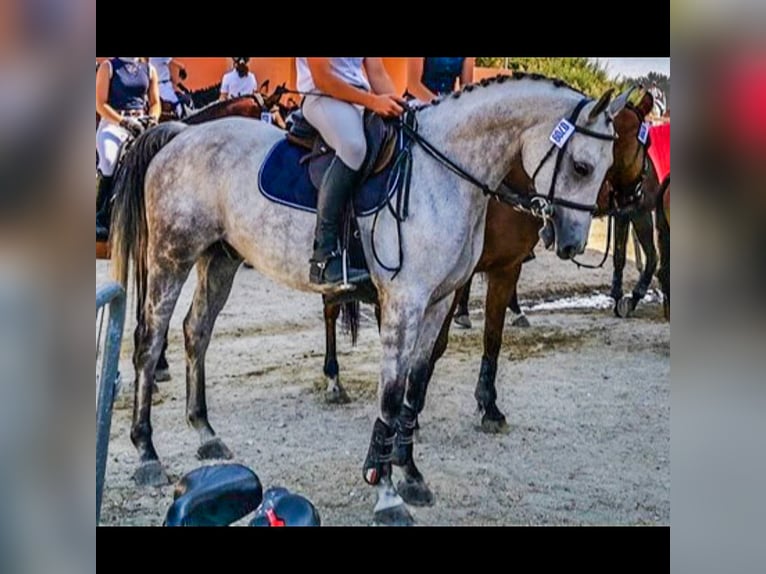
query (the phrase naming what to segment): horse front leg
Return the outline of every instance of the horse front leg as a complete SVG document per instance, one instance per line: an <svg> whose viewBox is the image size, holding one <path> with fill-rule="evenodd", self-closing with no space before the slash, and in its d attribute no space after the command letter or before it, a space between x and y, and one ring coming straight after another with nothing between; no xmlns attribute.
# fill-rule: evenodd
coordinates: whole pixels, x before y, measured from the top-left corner
<svg viewBox="0 0 766 574"><path fill-rule="evenodd" d="M379 525L412 525L414 521L403 500L394 486L392 472L392 456L397 424L404 398L408 371L423 319L426 297L395 298L383 296L381 302L381 328L380 333L382 348L381 374L378 391L379 405L379 415L374 424L368 452L363 467L363 478L369 484L377 487L377 502L374 509L373 523Z"/></svg>
<svg viewBox="0 0 766 574"><path fill-rule="evenodd" d="M626 257L628 234L630 222L629 216L625 215L618 215L614 217L614 243L613 266L613 276L610 296L615 301L614 310L615 315L619 317L618 307L623 295L623 274L626 262Z"/></svg>
<svg viewBox="0 0 766 574"><path fill-rule="evenodd" d="M338 304L328 304L325 297L323 295L326 343L325 358L323 370L326 383L325 397L325 401L332 404L344 404L350 402L350 398L339 382L339 368L337 359L336 330L337 321L342 306Z"/></svg>
<svg viewBox="0 0 766 574"><path fill-rule="evenodd" d="M488 275L488 288L486 302L484 338L484 351L482 359L480 372L474 396L477 401L478 409L482 414L480 430L487 433L496 433L507 432L508 428L506 418L497 406L497 393L495 384L497 371L497 363L502 341L505 319L506 307L510 296L515 290L521 269L520 263L513 266L491 271Z"/></svg>
<svg viewBox="0 0 766 574"><path fill-rule="evenodd" d="M428 506L433 504L434 497L423 476L415 464L413 453L413 440L418 418L424 407L427 387L432 376L435 363L435 352L443 353L443 349L436 349L435 344L441 336L445 341L451 317L457 299L447 297L429 307L426 311L420 336L414 353L404 402L397 423L396 450L395 463L403 468L404 478L397 484L398 492L406 502L416 506Z"/></svg>

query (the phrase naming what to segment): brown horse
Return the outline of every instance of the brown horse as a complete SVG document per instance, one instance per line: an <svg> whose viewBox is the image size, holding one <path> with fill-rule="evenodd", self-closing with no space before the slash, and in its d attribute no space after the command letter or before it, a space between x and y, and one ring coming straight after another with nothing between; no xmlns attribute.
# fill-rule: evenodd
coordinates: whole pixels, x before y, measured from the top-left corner
<svg viewBox="0 0 766 574"><path fill-rule="evenodd" d="M614 311L617 316L626 317L635 309L638 303L646 294L657 266L657 253L655 248L653 215L657 210L658 228L661 224L659 220L661 215L657 209L660 199L661 187L654 167L646 154L641 155L640 150L636 150L637 155L629 157L620 155L616 146L615 151L615 164L607 178L608 184L613 186L613 203L607 206L608 196L603 194L600 198L603 208L597 217L603 217L608 211L614 215L615 243L613 261L614 268L611 295L615 302ZM631 222L647 260L639 279L630 297L623 297L622 287L629 227ZM470 294L471 280L459 299L455 315L455 323L463 327L470 328L468 305ZM514 314L513 326L525 327L530 325L519 304L515 289L507 306ZM669 308L669 252L665 257L659 257L668 270L662 268L658 274L663 292L664 305ZM653 105L653 97L649 92L645 92L638 106L629 106L623 113L630 109L644 119ZM631 121L631 129L640 127L642 120L637 124ZM637 132L630 134L635 145ZM615 179L614 174L627 174Z"/></svg>

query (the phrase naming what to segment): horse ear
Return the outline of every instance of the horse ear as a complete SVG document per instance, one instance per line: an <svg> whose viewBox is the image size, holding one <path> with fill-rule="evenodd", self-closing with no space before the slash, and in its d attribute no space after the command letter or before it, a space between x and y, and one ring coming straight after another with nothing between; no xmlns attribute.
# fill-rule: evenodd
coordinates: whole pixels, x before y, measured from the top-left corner
<svg viewBox="0 0 766 574"><path fill-rule="evenodd" d="M610 101L613 94L613 88L610 88L605 92L594 107L589 114L588 119L589 122L595 120L606 108Z"/></svg>
<svg viewBox="0 0 766 574"><path fill-rule="evenodd" d="M609 106L609 115L613 118L624 108L628 101L630 96L634 90L636 86L631 85L628 89L617 97Z"/></svg>
<svg viewBox="0 0 766 574"><path fill-rule="evenodd" d="M654 103L654 98L652 94L647 89L643 95L641 100L636 107L643 117L649 114L653 107Z"/></svg>

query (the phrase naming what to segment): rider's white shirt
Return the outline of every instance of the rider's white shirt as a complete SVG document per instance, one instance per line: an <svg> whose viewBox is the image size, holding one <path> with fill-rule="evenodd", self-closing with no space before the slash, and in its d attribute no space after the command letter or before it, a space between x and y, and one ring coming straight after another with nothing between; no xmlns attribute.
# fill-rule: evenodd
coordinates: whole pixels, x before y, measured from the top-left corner
<svg viewBox="0 0 766 574"><path fill-rule="evenodd" d="M231 70L223 76L221 88L221 93L227 93L230 98L245 95L250 95L255 92L257 85L256 77L251 71L243 79L239 76L236 70Z"/></svg>
<svg viewBox="0 0 766 574"><path fill-rule="evenodd" d="M370 85L363 71L364 58L330 58L330 67L333 73L351 85L364 89L367 91L371 91ZM317 90L315 84L306 60L306 58L296 58L297 85L299 91L308 92Z"/></svg>

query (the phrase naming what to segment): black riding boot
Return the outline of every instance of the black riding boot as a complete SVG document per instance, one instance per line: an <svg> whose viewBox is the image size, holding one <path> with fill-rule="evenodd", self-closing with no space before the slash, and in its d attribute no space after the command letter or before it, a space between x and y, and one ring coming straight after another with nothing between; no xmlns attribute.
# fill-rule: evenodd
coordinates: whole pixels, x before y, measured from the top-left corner
<svg viewBox="0 0 766 574"><path fill-rule="evenodd" d="M108 241L111 213L111 203L112 181L113 177L99 176L97 199L96 230L96 241Z"/></svg>
<svg viewBox="0 0 766 574"><path fill-rule="evenodd" d="M317 223L315 231L314 252L311 260L310 279L312 284L334 287L343 284L343 258L339 246L339 232L342 213L347 202L350 198L359 179L359 172L351 169L336 156L324 176L318 196L317 215ZM348 267L347 272L348 283L359 283L369 279L369 274L364 270Z"/></svg>

